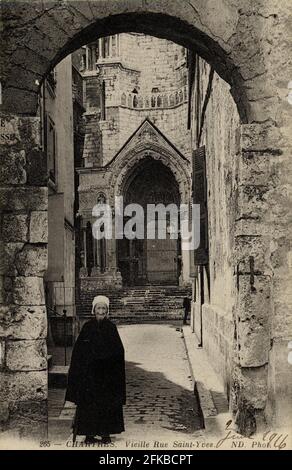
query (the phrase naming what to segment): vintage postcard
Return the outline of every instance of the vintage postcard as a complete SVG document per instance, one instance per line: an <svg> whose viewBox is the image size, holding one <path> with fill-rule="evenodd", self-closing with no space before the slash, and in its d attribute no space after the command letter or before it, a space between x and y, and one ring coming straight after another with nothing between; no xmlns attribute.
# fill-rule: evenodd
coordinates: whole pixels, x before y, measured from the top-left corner
<svg viewBox="0 0 292 470"><path fill-rule="evenodd" d="M194 452L210 450L292 450L292 198L292 14L291 1L256 0L54 0L1 1L1 80L0 261L1 265L0 302L0 450L100 450L100 464L135 465L135 451L144 451L144 464L191 464Z"/></svg>

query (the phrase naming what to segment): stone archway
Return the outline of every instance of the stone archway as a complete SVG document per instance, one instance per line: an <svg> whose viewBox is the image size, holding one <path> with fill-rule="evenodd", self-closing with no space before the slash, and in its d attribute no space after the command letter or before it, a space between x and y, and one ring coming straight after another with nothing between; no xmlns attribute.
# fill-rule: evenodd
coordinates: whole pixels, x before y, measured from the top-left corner
<svg viewBox="0 0 292 470"><path fill-rule="evenodd" d="M46 267L46 225L47 191L45 181L45 163L39 149L37 107L39 85L49 70L70 52L96 37L130 30L164 37L196 50L230 85L243 124L240 130L242 152L239 156L238 187L234 268L238 281L238 302L236 315L239 319L260 318L264 302L271 330L253 332L251 323L247 321L239 333L234 358L236 364L235 381L238 407L250 404L252 409L264 409L268 402L268 415L275 415L273 408L277 396L276 414L279 421L286 416L286 406L279 407L279 396L284 398L290 385L286 378L287 350L286 313L290 309L291 263L289 213L291 198L287 189L290 185L292 134L289 123L291 109L285 97L287 84L292 73L288 52L292 45L289 6L270 1L259 7L252 2L243 2L239 10L233 1L203 2L159 1L155 0L107 1L92 0L81 2L22 2L1 4L4 25L1 75L3 103L1 113L1 124L4 154L1 175L2 245L4 263L1 274L1 297L3 317L1 324L1 368L4 401L3 428L21 428L30 434L33 427L38 438L46 424L46 371L44 297L42 277ZM256 242L259 247L255 259L250 263L250 245ZM287 45L287 53L278 54L281 43ZM265 32L265 25L274 26ZM259 392L262 398L254 400Z"/></svg>
<svg viewBox="0 0 292 470"><path fill-rule="evenodd" d="M162 162L172 173L176 179L179 188L181 201L183 203L188 203L190 196L191 183L190 174L189 161L181 161L177 159L175 155L168 152L162 148L152 144L146 151L142 143L142 149L136 148L136 151L128 154L124 157L115 162L114 169L113 167L112 193L116 195L122 195L125 182L130 171L144 159L149 158Z"/></svg>
<svg viewBox="0 0 292 470"><path fill-rule="evenodd" d="M72 0L65 2L34 2L33 8L25 1L3 6L4 31L3 36L7 54L3 57L4 66L1 80L3 84L3 109L9 111L13 105L16 113L23 114L34 114L37 107L37 94L40 81L48 71L71 52L98 37L128 31L139 32L165 38L195 50L206 60L213 65L215 70L230 84L243 121L248 121L248 88L244 86L241 69L246 67L246 63L250 58L247 51L242 50L239 57L236 49L242 47L239 43L241 32L241 14L231 1L220 0L214 5L198 5L194 2L186 2L182 5L177 1L134 0L130 2L125 0L103 2L99 0L77 2ZM11 36L11 28L15 29ZM210 19L216 15L216 20Z"/></svg>

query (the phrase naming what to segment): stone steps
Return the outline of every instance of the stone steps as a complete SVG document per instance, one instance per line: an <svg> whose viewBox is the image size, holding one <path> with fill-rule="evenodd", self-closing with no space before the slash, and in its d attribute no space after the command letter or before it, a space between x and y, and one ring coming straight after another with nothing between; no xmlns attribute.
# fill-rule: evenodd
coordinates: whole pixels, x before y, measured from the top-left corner
<svg viewBox="0 0 292 470"><path fill-rule="evenodd" d="M183 318L183 298L186 296L191 296L191 288L186 287L170 286L163 287L159 286L146 286L142 288L140 286L137 288L129 288L110 290L98 290L95 292L81 293L80 299L77 304L77 312L80 318L88 318L91 314L92 299L96 295L105 295L109 297L110 301L110 316L114 319L132 320L136 319L140 322L150 320L173 319L177 320Z"/></svg>
<svg viewBox="0 0 292 470"><path fill-rule="evenodd" d="M69 366L52 365L49 370L48 377L48 384L50 388L66 388L67 386L67 378L68 374Z"/></svg>

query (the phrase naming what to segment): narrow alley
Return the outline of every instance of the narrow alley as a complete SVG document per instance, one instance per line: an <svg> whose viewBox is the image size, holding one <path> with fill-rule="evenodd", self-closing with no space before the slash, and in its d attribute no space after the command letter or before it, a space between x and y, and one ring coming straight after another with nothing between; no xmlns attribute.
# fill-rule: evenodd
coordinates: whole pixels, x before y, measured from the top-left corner
<svg viewBox="0 0 292 470"><path fill-rule="evenodd" d="M168 445L187 445L186 443L202 436L201 421L198 403L193 392L193 387L183 337L179 326L172 324L141 324L139 325L120 325L119 330L125 348L126 360L127 392L127 403L124 409L125 427L125 432L118 436L113 436L112 445L118 448L126 446L130 447L143 446L143 441L147 442L155 447L163 446L167 441ZM51 389L49 403L49 437L52 445L61 444L68 447L72 443L71 425L75 409L65 408L61 410L64 394L64 389ZM85 439L80 436L77 441L81 442Z"/></svg>

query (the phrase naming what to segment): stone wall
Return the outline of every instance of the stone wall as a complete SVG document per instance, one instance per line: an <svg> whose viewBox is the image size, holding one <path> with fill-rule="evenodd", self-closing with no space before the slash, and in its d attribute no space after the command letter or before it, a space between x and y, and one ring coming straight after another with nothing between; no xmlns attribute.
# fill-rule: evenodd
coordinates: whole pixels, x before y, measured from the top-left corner
<svg viewBox="0 0 292 470"><path fill-rule="evenodd" d="M46 113L54 123L56 135L56 162L55 181L49 182L49 204L48 209L49 231L48 256L48 269L45 277L47 285L48 300L50 307L62 314L65 307L70 316L74 315L74 294L72 300L72 294L75 288L75 237L73 228L74 224L74 153L73 120L72 73L72 61L70 55L58 64L55 70L56 76L56 85L53 93L47 84L44 108Z"/></svg>
<svg viewBox="0 0 292 470"><path fill-rule="evenodd" d="M95 152L94 163L105 165L110 162L132 134L146 118L150 119L185 156L190 157L190 134L187 130L187 116L188 112L186 50L173 42L145 35L129 34L120 34L120 56L98 60L98 72L88 71L83 72L85 84L86 110L91 113L96 113L102 120L96 130L96 136L101 132L101 156L100 160L97 154L98 150L95 145L93 151L94 129L90 129L86 132L84 158L87 153ZM105 120L101 115L101 83L105 82ZM144 109L133 109L134 90L137 91L138 108ZM160 100L155 102L155 109L153 109L152 97ZM91 159L87 166L92 166L92 157ZM154 88L157 92L151 93ZM139 106L142 98L143 104ZM179 95L175 95L176 91Z"/></svg>
<svg viewBox="0 0 292 470"><path fill-rule="evenodd" d="M232 367L234 328L233 312L236 300L236 280L234 274L233 248L235 213L237 193L237 186L236 173L238 165L239 141L239 131L240 121L236 106L230 92L230 87L215 73L212 79L210 66L201 59L197 58L198 63L195 81L193 87L192 114L192 140L194 148L205 145L206 151L206 161L208 213L209 257L209 288L206 274L204 270L204 298L205 303L202 308L202 331L201 333L200 306L201 301L200 296L201 282L197 283L197 294L194 323L196 333L203 344L215 369L223 381L226 392L230 397L232 381ZM207 93L208 83L210 87L210 97Z"/></svg>
<svg viewBox="0 0 292 470"><path fill-rule="evenodd" d="M228 86L215 74L213 79L209 99L205 102L210 76L210 67L200 60L200 94L199 119L196 119L196 103L193 97L193 140L197 146L206 145L207 160L209 237L210 263L210 290L205 292L205 303L202 307L203 345L223 382L241 431L245 426L238 417L245 414L247 409L253 410L253 418L248 426L261 426L263 421L273 422L278 426L289 426L291 419L291 401L288 391L291 387L288 358L288 345L291 328L290 308L283 309L283 305L289 304L291 290L288 286L290 255L284 255L284 220L289 227L287 208L287 179L290 172L287 166L287 175L281 166L287 157L285 130L281 133L269 123L240 126L240 120ZM200 281L197 286L198 297L194 309L194 329L201 340L200 310ZM201 140L197 141L197 120L202 127ZM280 272L284 273L282 265L286 266L285 281L279 281ZM208 105L204 115L204 102ZM282 186L282 196L278 194Z"/></svg>
<svg viewBox="0 0 292 470"><path fill-rule="evenodd" d="M150 93L153 88L157 87L161 93L175 90L184 84L184 78L188 75L185 67L186 55L186 50L179 45L173 42L147 35L139 34L126 34L124 33L120 35L120 57L122 64L131 69L139 71L141 79L138 84L140 93Z"/></svg>
<svg viewBox="0 0 292 470"><path fill-rule="evenodd" d="M139 110L124 107L116 108L111 108L107 110L107 122L101 123L102 134L103 138L103 159L105 165L111 160L127 141L143 121L147 118L161 130L161 131L180 152L189 159L190 157L190 133L187 129L187 123L188 105L184 104L171 109Z"/></svg>
<svg viewBox="0 0 292 470"><path fill-rule="evenodd" d="M47 324L43 279L47 266L47 243L48 237L47 214L47 188L45 188L46 160L40 149L39 137L40 133L39 120L35 118L25 119L1 115L1 165L0 184L1 228L0 239L1 260L0 293L0 337L1 351L0 374L1 402L0 429L18 431L20 436L38 437L46 433L47 417L47 363L46 346Z"/></svg>

